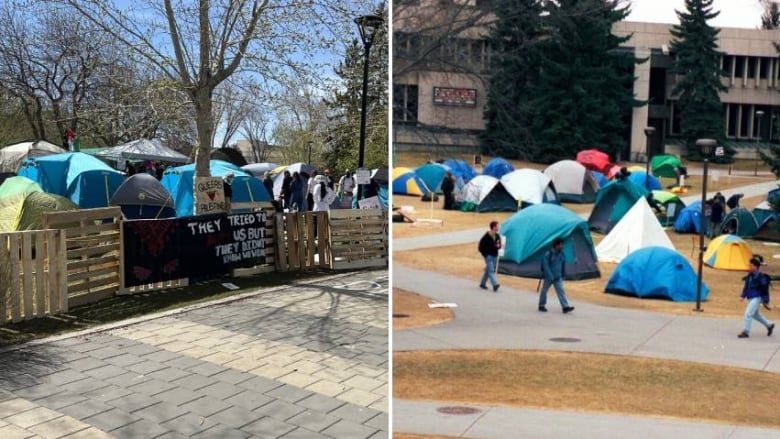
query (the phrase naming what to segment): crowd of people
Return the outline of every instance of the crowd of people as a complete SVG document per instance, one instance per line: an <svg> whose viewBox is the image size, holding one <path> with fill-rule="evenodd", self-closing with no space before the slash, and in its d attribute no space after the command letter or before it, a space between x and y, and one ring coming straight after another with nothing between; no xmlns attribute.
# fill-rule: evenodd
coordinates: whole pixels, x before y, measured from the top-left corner
<svg viewBox="0 0 780 439"><path fill-rule="evenodd" d="M270 172L265 173L263 181L264 186L270 195L274 198L272 202L278 211L327 211L333 206L344 208L352 208L358 188L355 178L351 171L347 169L337 182L332 178L330 170L326 168L321 175L315 170L309 175L297 172L284 171L280 190L278 196L274 196L274 178ZM362 198L367 198L376 194L376 190L370 185L366 185Z"/></svg>

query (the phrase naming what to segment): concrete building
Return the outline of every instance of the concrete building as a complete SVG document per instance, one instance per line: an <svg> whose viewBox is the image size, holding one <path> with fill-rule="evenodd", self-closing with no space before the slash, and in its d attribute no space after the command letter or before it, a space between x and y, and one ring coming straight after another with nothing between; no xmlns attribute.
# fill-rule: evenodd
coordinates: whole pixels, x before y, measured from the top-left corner
<svg viewBox="0 0 780 439"><path fill-rule="evenodd" d="M394 147L398 149L439 149L477 152L479 145L477 133L484 128L483 113L486 102L487 73L491 55L484 41L492 18L476 3L461 4L454 0L465 12L469 7L473 14L483 14L474 27L463 30L433 53L436 62L405 62L405 56L410 58L423 51L427 31L415 35L414 25L429 22L421 18L416 24L401 17L394 22L394 35L401 45L394 48L393 105ZM729 145L738 150L738 157L753 158L760 143L779 138L774 127L780 104L780 60L774 44L780 42L780 31L722 28L719 35L718 46L722 53L721 66L726 75L721 79L728 90L720 94ZM675 100L671 93L677 78L669 72L674 54L669 52L672 25L635 22L615 23L613 33L631 37L623 46L641 58L650 58L647 62L635 66L634 94L637 99L649 101L649 105L633 109L629 136L619 159L644 161L647 146L646 127L652 126L657 130L651 139L651 153L684 154L680 133L680 122L675 110ZM469 62L459 69L450 67L455 62ZM424 0L415 7L426 8ZM429 24L420 29L432 29Z"/></svg>

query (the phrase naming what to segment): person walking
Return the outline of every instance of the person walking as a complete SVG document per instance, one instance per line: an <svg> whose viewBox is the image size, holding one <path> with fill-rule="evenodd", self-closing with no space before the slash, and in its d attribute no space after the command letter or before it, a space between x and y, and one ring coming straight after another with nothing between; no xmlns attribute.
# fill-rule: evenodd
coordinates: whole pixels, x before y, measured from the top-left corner
<svg viewBox="0 0 780 439"><path fill-rule="evenodd" d="M769 310L769 276L760 272L761 258L755 255L749 261L748 275L743 278L745 282L741 296L741 301L748 300L744 316L744 327L742 332L738 334L738 338L749 338L752 321L754 319L764 325L767 330L767 336L771 336L776 325L770 322L760 314L759 307L762 303Z"/></svg>
<svg viewBox="0 0 780 439"><path fill-rule="evenodd" d="M492 221L489 225L489 229L481 239L479 243L478 249L485 261L485 270L479 285L481 289L487 289L486 283L489 278L494 292L497 292L500 286L496 277L496 268L498 251L501 247L501 240L498 234L499 230L499 225L498 221Z"/></svg>
<svg viewBox="0 0 780 439"><path fill-rule="evenodd" d="M444 195L444 201L443 210L452 210L454 206L454 191L455 187L454 178L451 172L447 171L443 180L441 184L441 188Z"/></svg>
<svg viewBox="0 0 780 439"><path fill-rule="evenodd" d="M554 286L558 299L564 314L572 312L575 308L569 305L565 295L563 280L565 276L565 257L563 253L563 240L560 238L555 238L552 243L552 249L548 250L543 256L541 265L543 280L537 309L541 312L547 312L546 304L547 300L547 292L551 285Z"/></svg>

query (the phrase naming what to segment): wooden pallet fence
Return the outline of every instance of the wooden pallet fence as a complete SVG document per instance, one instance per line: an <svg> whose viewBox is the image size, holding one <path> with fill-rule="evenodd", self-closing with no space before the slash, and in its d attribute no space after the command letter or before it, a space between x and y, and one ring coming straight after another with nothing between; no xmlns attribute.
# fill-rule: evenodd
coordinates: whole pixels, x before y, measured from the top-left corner
<svg viewBox="0 0 780 439"><path fill-rule="evenodd" d="M45 213L44 223L46 228L63 229L66 235L67 282L69 306L73 307L94 302L114 296L120 292L120 287L124 285L123 278L121 245L122 239L121 220L121 211L119 207L102 208L60 212Z"/></svg>
<svg viewBox="0 0 780 439"><path fill-rule="evenodd" d="M263 253L265 257L265 263L251 267L232 269L231 276L248 276L276 271L276 247L275 243L276 229L276 222L275 211L273 207L270 203L233 203L233 212L237 209L245 209L247 204L252 207L251 211L265 210L266 216L266 233L264 241L264 248Z"/></svg>
<svg viewBox="0 0 780 439"><path fill-rule="evenodd" d="M0 324L30 319L64 312L68 310L67 286L65 256L65 232L57 230L41 230L6 233L0 233Z"/></svg>
<svg viewBox="0 0 780 439"><path fill-rule="evenodd" d="M276 254L276 270L283 271L311 270L330 267L329 221L327 212L295 212L293 213L277 213L275 217L274 246Z"/></svg>
<svg viewBox="0 0 780 439"><path fill-rule="evenodd" d="M381 209L345 209L330 211L330 243L332 251L332 258L331 269L354 269L368 267L386 266L388 262L388 225L387 212Z"/></svg>

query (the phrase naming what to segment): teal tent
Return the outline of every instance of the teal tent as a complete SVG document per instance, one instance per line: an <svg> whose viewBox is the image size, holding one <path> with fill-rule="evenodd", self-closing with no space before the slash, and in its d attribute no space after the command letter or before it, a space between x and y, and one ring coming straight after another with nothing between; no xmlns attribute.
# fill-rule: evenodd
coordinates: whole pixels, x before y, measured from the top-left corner
<svg viewBox="0 0 780 439"><path fill-rule="evenodd" d="M541 260L546 251L550 249L554 238L563 238L564 247L566 279L582 279L600 277L596 255L588 225L583 219L569 209L554 204L544 203L530 206L514 214L501 225L501 233L505 240L504 255L500 258L498 272L523 277L539 278L541 274Z"/></svg>
<svg viewBox="0 0 780 439"><path fill-rule="evenodd" d="M753 214L745 208L739 207L740 208L733 209L724 216L718 234L729 234L736 235L740 237L751 237L757 232L759 225Z"/></svg>
<svg viewBox="0 0 780 439"><path fill-rule="evenodd" d="M594 207L588 220L591 229L603 234L608 234L616 224L635 203L640 198L644 197L649 193L643 187L635 184L626 178L621 180L615 180L599 190Z"/></svg>
<svg viewBox="0 0 780 439"><path fill-rule="evenodd" d="M435 193L442 193L441 188L441 184L446 174L450 169L444 165L436 163L430 163L421 166L415 169L414 172L425 184L425 186Z"/></svg>

